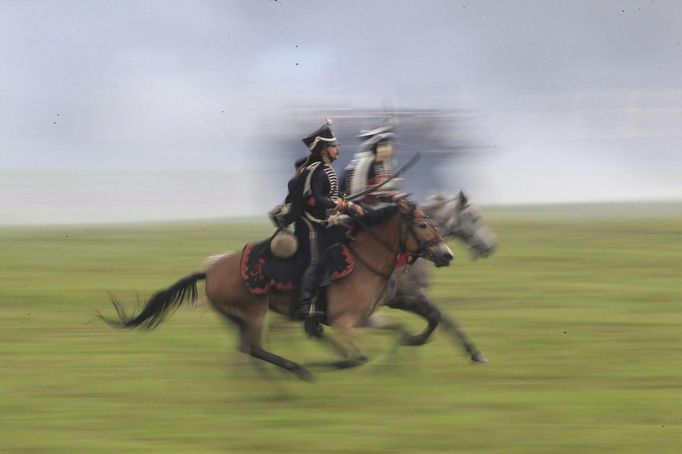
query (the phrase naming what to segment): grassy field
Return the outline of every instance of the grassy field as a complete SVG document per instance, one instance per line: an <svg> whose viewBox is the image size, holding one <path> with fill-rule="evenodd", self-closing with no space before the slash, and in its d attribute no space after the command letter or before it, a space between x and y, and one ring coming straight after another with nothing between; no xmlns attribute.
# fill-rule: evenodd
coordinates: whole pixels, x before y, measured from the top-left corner
<svg viewBox="0 0 682 454"><path fill-rule="evenodd" d="M682 218L665 211L645 217L605 217L600 210L589 209L578 218L509 210L485 213L489 224L500 237L500 248L493 257L472 263L459 245L452 243L458 258L451 267L434 272L433 299L464 328L491 362L476 366L439 330L430 344L419 348L395 347L393 334L366 331L360 339L372 361L360 369L332 372L316 371L317 383L302 383L266 365L264 376L248 357L235 352L236 332L205 305L183 307L154 332L115 331L92 317L97 310L112 315L108 292L118 295L129 307L202 266L203 257L241 247L246 240L264 237L270 230L267 224L197 223L106 226L0 228L0 452L112 453L265 452L500 452L504 453L591 452L682 452ZM303 336L302 328L273 315L267 337L270 349L305 364L329 358L332 354ZM385 314L400 319L417 331L423 324L415 318L386 309Z"/></svg>

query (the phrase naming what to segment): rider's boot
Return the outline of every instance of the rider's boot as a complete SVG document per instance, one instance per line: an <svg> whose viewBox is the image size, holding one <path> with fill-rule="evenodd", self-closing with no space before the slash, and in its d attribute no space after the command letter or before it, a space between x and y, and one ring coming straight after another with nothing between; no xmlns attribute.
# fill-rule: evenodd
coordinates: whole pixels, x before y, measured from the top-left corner
<svg viewBox="0 0 682 454"><path fill-rule="evenodd" d="M320 337L322 333L323 329L321 321L323 320L324 314L317 310L315 303L317 290L317 281L316 276L312 273L306 273L302 278L300 289L300 294L297 306L294 312L294 318L298 320L303 320L305 332L310 336Z"/></svg>

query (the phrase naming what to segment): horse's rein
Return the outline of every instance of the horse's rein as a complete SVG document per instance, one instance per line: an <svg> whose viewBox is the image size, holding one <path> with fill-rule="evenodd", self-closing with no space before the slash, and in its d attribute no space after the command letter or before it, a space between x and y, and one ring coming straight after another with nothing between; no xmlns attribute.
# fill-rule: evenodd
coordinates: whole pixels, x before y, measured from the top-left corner
<svg viewBox="0 0 682 454"><path fill-rule="evenodd" d="M424 243L420 242L412 224L415 219L426 219L431 221L431 225L435 228L432 222L428 216L421 216L417 217L413 216L416 206L406 215L400 213L402 224L399 240L400 254L394 257L391 267L387 273L380 270L371 265L356 251L351 242L347 243L348 248L358 261L371 272L383 278L384 282L378 295L372 306L374 311L379 304L385 293L398 260L398 257L406 252L407 235L412 235L417 242L418 248L401 272L403 274L408 271L409 266L413 264L418 257L423 257L427 249L433 245L445 242L439 235L434 239ZM395 250L381 238L369 227L358 218L354 219L367 231L385 248L391 253ZM406 218L408 222L404 222Z"/></svg>
<svg viewBox="0 0 682 454"><path fill-rule="evenodd" d="M358 253L349 241L347 245L347 246L355 258L366 268L373 273L383 278L387 281L391 277L392 271L387 273L380 270L371 265L360 255ZM394 265L395 267L395 260Z"/></svg>
<svg viewBox="0 0 682 454"><path fill-rule="evenodd" d="M358 253L352 245L352 242L348 242L347 245L352 254L369 270L373 273L383 278L388 282L397 261L397 256L394 258L392 266L387 273L377 269L372 265L371 265L360 255ZM358 217L352 217L362 228L376 239L384 248L390 252L394 252L394 247L388 244L385 240L380 237ZM401 227L401 236L399 239L399 245L401 249L401 253L403 253L403 230Z"/></svg>

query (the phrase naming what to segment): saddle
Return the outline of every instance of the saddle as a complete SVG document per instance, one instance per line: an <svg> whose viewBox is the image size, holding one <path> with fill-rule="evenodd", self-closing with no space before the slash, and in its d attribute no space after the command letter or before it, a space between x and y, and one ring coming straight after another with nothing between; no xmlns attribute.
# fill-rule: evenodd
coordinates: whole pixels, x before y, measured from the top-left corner
<svg viewBox="0 0 682 454"><path fill-rule="evenodd" d="M254 295L266 294L273 289L280 291L293 291L299 286L300 272L304 264L300 252L288 258L279 258L273 255L270 246L270 238L256 243L247 243L242 251L241 262L241 276L248 289ZM344 244L335 244L327 250L326 266L319 287L325 287L333 280L342 278L351 273L354 267L354 263L349 248Z"/></svg>
<svg viewBox="0 0 682 454"><path fill-rule="evenodd" d="M259 242L246 244L242 252L240 270L241 276L250 293L257 295L266 294L272 290L285 291L293 291L298 287L301 271L305 264L302 255L298 252L288 258L279 258L273 254L270 246L271 238ZM362 221L352 220L350 225L335 230L336 242L327 249L325 268L319 286L320 294L325 293L320 290L329 285L331 281L345 277L353 271L354 261L350 250L345 243L349 238L363 229L379 223L394 213L399 208L394 204L383 204L366 210L366 214L362 217Z"/></svg>

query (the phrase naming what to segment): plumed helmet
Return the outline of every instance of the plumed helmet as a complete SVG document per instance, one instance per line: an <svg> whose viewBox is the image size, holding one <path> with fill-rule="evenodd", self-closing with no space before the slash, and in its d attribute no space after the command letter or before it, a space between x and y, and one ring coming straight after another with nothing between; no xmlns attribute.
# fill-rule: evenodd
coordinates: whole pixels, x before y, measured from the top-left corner
<svg viewBox="0 0 682 454"><path fill-rule="evenodd" d="M371 130L363 130L357 137L364 140L359 147L359 152L376 151L376 145L382 142L391 141L395 139L395 135L392 131L393 125L387 125Z"/></svg>
<svg viewBox="0 0 682 454"><path fill-rule="evenodd" d="M389 124L370 130L362 130L360 134L357 137L360 139L366 140L379 134L392 133L393 128L393 124Z"/></svg>
<svg viewBox="0 0 682 454"><path fill-rule="evenodd" d="M311 154L318 153L323 150L325 146L333 145L337 145L336 137L334 135L331 129L331 120L327 119L323 125L308 136L302 139L303 142L306 146Z"/></svg>

